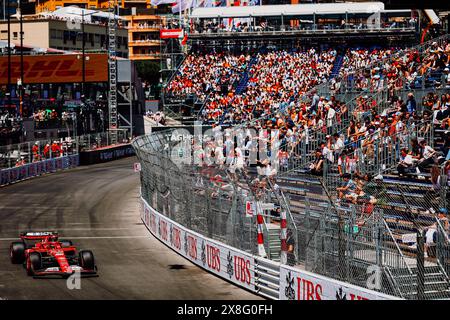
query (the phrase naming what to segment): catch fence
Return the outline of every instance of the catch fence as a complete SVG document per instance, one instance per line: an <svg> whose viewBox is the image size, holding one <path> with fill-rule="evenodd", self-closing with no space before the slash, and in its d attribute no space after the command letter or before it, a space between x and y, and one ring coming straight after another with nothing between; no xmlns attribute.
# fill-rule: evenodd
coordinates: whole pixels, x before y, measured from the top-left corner
<svg viewBox="0 0 450 320"><path fill-rule="evenodd" d="M189 136L180 138L173 129L134 139L133 144L142 166L141 176L142 196L155 210L186 227L203 235L257 256L257 229L255 216L248 216L247 203L254 201L264 204L274 204L274 209L261 209L264 219L263 228L264 246L268 259L280 261L282 250L287 250L287 260L281 262L311 272L387 294L409 299L438 299L450 297L448 247L448 229L438 212L448 208L448 186L442 175L440 189L431 189L429 185L394 181L369 181L357 180L355 184L360 190L339 192L339 188L345 186L345 181L337 181L335 187L331 188L323 177L298 173L294 176L281 176L277 179L261 176L248 167L237 169L224 165L196 165L194 159L199 149L187 147L193 144ZM280 210L287 212L287 248L281 247ZM428 230L436 228L436 237L429 242Z"/></svg>

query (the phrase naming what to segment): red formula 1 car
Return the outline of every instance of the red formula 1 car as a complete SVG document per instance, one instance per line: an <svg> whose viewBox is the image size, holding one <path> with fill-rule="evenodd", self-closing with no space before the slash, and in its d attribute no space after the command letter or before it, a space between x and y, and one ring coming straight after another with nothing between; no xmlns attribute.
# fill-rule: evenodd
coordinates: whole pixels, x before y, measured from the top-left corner
<svg viewBox="0 0 450 320"><path fill-rule="evenodd" d="M10 256L12 264L24 264L29 276L35 276L58 275L67 277L76 272L84 274L96 275L97 269L92 251L88 250L80 250L77 255L76 247L72 245L71 240L59 240L58 233L51 231L47 232L24 232L20 234L21 241L12 242L10 246Z"/></svg>

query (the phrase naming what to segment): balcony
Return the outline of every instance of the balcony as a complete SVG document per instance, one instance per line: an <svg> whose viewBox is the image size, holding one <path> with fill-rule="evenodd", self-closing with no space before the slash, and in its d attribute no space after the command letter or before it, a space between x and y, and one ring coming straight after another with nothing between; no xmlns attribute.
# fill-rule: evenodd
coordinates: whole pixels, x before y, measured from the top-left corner
<svg viewBox="0 0 450 320"><path fill-rule="evenodd" d="M130 31L135 32L159 32L159 30L165 26L158 24L132 24L134 25L130 25L126 28Z"/></svg>
<svg viewBox="0 0 450 320"><path fill-rule="evenodd" d="M147 46L158 46L162 43L161 42L160 40L130 40L128 44L130 46L138 46L142 47Z"/></svg>
<svg viewBox="0 0 450 320"><path fill-rule="evenodd" d="M160 58L160 54L158 53L154 53L156 54L130 54L129 59L132 60L159 60Z"/></svg>

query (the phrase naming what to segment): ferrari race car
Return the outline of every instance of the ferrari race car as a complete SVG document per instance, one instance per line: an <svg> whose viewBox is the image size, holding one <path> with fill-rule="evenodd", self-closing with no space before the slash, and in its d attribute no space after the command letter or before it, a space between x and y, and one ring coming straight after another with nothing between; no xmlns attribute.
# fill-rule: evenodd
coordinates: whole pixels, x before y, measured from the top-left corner
<svg viewBox="0 0 450 320"><path fill-rule="evenodd" d="M97 269L92 251L88 250L81 250L77 253L76 248L70 240L59 240L57 232L48 231L50 232L24 232L20 234L21 241L12 242L10 246L10 259L13 264L23 264L29 276L35 276L58 275L65 277L69 276L78 271L83 275L87 274L94 275L97 273Z"/></svg>

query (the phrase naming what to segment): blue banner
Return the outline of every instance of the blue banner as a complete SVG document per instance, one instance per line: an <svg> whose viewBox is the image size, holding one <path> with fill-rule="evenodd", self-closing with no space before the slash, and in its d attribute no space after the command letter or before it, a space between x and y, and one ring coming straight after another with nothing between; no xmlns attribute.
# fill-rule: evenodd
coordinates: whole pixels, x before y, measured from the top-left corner
<svg viewBox="0 0 450 320"><path fill-rule="evenodd" d="M34 177L42 174L75 167L79 165L79 155L72 155L70 156L66 156L32 163L17 167L5 169L0 170L0 186L6 185L12 183Z"/></svg>

